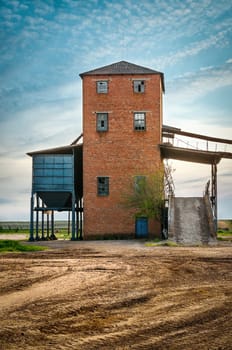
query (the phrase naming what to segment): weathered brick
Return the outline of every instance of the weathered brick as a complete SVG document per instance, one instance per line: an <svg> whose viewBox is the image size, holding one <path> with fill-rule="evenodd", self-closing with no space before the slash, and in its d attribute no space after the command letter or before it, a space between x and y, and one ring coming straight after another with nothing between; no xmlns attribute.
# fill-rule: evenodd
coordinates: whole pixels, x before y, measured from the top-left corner
<svg viewBox="0 0 232 350"><path fill-rule="evenodd" d="M134 176L151 174L161 167L161 162L159 146L161 139L162 115L162 97L161 78L159 74L137 75L97 75L83 76L83 123L84 141L83 145L84 213L84 237L87 239L94 236L135 234L135 227L134 210L126 209L122 204L122 194L128 191L129 185ZM96 112L109 112L109 127L107 132L96 132ZM109 176L110 185L109 190L109 196L101 197L97 195L97 176ZM133 111L146 111L146 131L134 131ZM107 94L97 94L96 89L96 81L101 79L109 81L109 90ZM136 78L145 80L145 93L133 93L133 82ZM152 231L157 225L150 223L149 227Z"/></svg>

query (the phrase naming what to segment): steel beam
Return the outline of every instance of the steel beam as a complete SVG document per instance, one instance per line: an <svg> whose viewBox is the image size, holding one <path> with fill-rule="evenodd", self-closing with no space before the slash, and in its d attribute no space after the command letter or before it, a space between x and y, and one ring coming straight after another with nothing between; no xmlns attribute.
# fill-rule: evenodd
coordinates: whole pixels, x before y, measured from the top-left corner
<svg viewBox="0 0 232 350"><path fill-rule="evenodd" d="M211 163L211 200L213 212L214 219L215 225L216 230L217 228L217 166L214 162L212 165Z"/></svg>
<svg viewBox="0 0 232 350"><path fill-rule="evenodd" d="M34 195L32 192L31 196L30 207L31 205L30 212L30 234L29 241L34 241Z"/></svg>
<svg viewBox="0 0 232 350"><path fill-rule="evenodd" d="M76 240L77 238L76 239L76 234L75 230L76 232L75 217L75 204L76 200L75 199L75 193L73 190L72 195L72 235L71 240Z"/></svg>

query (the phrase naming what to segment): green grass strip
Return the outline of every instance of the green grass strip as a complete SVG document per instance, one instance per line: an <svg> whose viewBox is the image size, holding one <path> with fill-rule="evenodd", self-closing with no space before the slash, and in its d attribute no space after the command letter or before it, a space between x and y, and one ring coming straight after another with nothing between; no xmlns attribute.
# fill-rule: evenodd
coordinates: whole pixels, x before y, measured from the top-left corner
<svg viewBox="0 0 232 350"><path fill-rule="evenodd" d="M150 247L160 247L164 246L171 247L176 247L181 246L174 242L166 240L157 240L155 239L154 241L148 242L145 243L145 246Z"/></svg>
<svg viewBox="0 0 232 350"><path fill-rule="evenodd" d="M30 245L22 244L17 241L13 240L0 240L0 252L29 252L46 250L47 249L46 247Z"/></svg>
<svg viewBox="0 0 232 350"><path fill-rule="evenodd" d="M220 230L217 232L217 236L232 236L232 231L230 231L224 230L226 231L222 230Z"/></svg>

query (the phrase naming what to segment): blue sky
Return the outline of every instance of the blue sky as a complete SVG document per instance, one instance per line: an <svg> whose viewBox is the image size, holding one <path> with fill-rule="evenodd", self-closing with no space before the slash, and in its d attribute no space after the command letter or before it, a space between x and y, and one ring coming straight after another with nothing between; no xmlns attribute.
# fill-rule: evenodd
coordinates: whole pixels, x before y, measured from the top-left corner
<svg viewBox="0 0 232 350"><path fill-rule="evenodd" d="M0 155L0 220L28 220L31 185L31 160L25 153L31 151L70 144L82 132L82 98L80 73L115 62L124 60L163 72L165 76L166 92L164 96L164 124L180 127L184 130L224 138L232 138L232 5L230 0L204 0L200 1L186 0L139 0L53 0L0 0L0 68L1 72L0 89L0 128L1 132ZM177 196L201 196L206 182L210 177L210 166L172 161ZM219 218L232 218L232 160L222 160L218 168ZM226 151L231 151L228 146Z"/></svg>

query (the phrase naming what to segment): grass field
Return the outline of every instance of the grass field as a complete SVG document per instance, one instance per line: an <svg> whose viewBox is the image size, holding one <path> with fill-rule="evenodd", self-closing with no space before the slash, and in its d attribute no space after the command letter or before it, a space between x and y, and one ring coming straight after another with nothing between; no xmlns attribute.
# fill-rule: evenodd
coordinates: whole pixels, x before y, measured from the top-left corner
<svg viewBox="0 0 232 350"><path fill-rule="evenodd" d="M28 221L0 221L0 233L3 229L5 234L5 230L14 230L14 232L17 232L21 230L28 230L29 232L30 222ZM59 230L60 229L67 229L68 231L68 223L67 221L59 220L57 221L55 221L55 229ZM39 224L39 228L41 228L41 221ZM71 223L70 224L71 226Z"/></svg>
<svg viewBox="0 0 232 350"><path fill-rule="evenodd" d="M26 235L28 239L29 238L30 228L29 230L30 224L31 223L24 221L4 221L0 222L0 240L1 238L1 234L5 234L3 235L9 234ZM71 235L71 231L69 234L68 231L68 223L65 221L55 221L54 229L57 239L70 239ZM40 237L42 233L41 226L41 222L39 225L39 235ZM45 225L44 236L46 237L47 233L46 228L46 223ZM50 235L51 233L51 226L50 228ZM71 223L70 225L70 230L71 228Z"/></svg>
<svg viewBox="0 0 232 350"><path fill-rule="evenodd" d="M17 233L17 236L21 234L25 236L29 239L29 232L30 234L29 226L29 222L23 221L2 221L0 224L0 240L1 238L1 234L13 234ZM232 241L232 220L218 220L218 229L217 236L219 240L226 241ZM69 240L71 237L71 233L72 232L68 233L68 225L67 221L55 221L54 229L56 238L58 239ZM39 226L39 236L43 235L42 234L41 227L41 223ZM45 228L44 236L46 237L47 233ZM71 228L71 223L70 226ZM45 227L46 229L46 224Z"/></svg>
<svg viewBox="0 0 232 350"><path fill-rule="evenodd" d="M5 252L28 252L46 250L46 248L45 247L22 244L20 242L13 240L0 240L0 253Z"/></svg>

